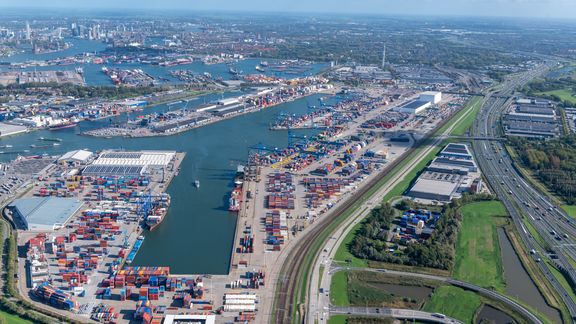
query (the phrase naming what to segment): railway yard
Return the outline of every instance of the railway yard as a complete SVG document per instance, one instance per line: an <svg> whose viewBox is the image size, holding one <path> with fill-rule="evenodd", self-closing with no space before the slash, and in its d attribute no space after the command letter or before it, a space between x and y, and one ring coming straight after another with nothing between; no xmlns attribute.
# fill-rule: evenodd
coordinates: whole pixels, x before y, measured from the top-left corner
<svg viewBox="0 0 576 324"><path fill-rule="evenodd" d="M134 267L130 265L149 230L159 226L170 204L170 197L164 193L173 177L177 176L184 154L170 151L106 151L95 153L83 150L73 151L57 158L41 157L24 158L2 167L7 170L25 162L34 166L7 180L26 185L27 190L4 210L17 225L20 251L18 273L20 291L25 298L36 301L41 306L83 320L91 319L102 322L133 322L159 323L166 315L191 314L220 322L256 320L262 323L270 314L275 288L269 283L277 281L280 270L276 265L286 258L295 242L334 209L384 172L418 140L465 105L469 97L450 95L421 113L411 114L397 110L418 95L415 91L405 92L403 98L394 98L380 90L370 89L349 94L332 106L322 100L307 113L325 121L314 136L303 136L289 132L289 147L268 149L263 144L252 147L247 166L239 166L235 181L236 187L229 196L229 210L238 215L230 268L228 275L172 274L167 266ZM282 122L287 129L298 128L298 123L310 116L304 115ZM49 210L50 217L41 217Z"/></svg>

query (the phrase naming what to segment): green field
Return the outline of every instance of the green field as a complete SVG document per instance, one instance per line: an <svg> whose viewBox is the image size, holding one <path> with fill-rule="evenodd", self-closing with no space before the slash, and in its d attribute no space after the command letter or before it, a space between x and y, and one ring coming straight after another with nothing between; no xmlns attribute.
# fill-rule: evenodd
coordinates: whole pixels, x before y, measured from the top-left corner
<svg viewBox="0 0 576 324"><path fill-rule="evenodd" d="M330 317L328 321L328 324L346 324L347 322L347 315L335 315Z"/></svg>
<svg viewBox="0 0 576 324"><path fill-rule="evenodd" d="M433 294L431 299L426 303L423 310L430 312L434 312L441 313L453 318L457 319L466 323L473 323L474 316L476 311L482 304L481 298L473 292L466 291L460 288L449 286L441 286L436 289Z"/></svg>
<svg viewBox="0 0 576 324"><path fill-rule="evenodd" d="M482 97L476 96L471 99L467 105L468 107L472 107L470 112L459 124L455 126L452 132L452 135L456 135L460 136L465 134L472 126L481 107Z"/></svg>
<svg viewBox="0 0 576 324"><path fill-rule="evenodd" d="M576 219L576 205L562 205L561 208L571 217L575 219Z"/></svg>
<svg viewBox="0 0 576 324"><path fill-rule="evenodd" d="M0 319L1 319L5 321L2 323L13 324L32 324L33 322L23 319L15 315L0 311Z"/></svg>
<svg viewBox="0 0 576 324"><path fill-rule="evenodd" d="M330 294L331 304L337 306L350 306L350 303L348 295L347 284L347 274L345 271L341 271L334 274L331 281Z"/></svg>
<svg viewBox="0 0 576 324"><path fill-rule="evenodd" d="M572 104L576 104L576 96L572 90L567 88L566 89L562 89L538 93L538 95L547 95L555 97L562 101L568 102L568 103Z"/></svg>
<svg viewBox="0 0 576 324"><path fill-rule="evenodd" d="M454 278L475 284L483 287L496 289L497 291L504 292L505 288L500 250L497 233L497 225L503 223L504 218L494 216L501 216L508 215L505 208L499 201L486 201L467 204L461 208L463 219L456 247L456 260L453 275Z"/></svg>

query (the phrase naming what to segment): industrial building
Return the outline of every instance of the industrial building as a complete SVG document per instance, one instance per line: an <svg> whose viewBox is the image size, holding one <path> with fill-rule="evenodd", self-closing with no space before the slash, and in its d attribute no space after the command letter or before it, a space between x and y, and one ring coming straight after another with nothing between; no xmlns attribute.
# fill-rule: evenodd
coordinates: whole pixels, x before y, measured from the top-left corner
<svg viewBox="0 0 576 324"><path fill-rule="evenodd" d="M91 160L94 155L94 153L86 150L73 150L75 151L70 151L61 156L58 160L58 163L62 164L63 163L71 164L76 165L82 165L86 164Z"/></svg>
<svg viewBox="0 0 576 324"><path fill-rule="evenodd" d="M453 198L457 198L464 192L479 192L482 188L482 183L478 167L473 157L469 146L465 144L454 143L450 143L443 149L418 178L408 194L412 198L444 202L448 202Z"/></svg>
<svg viewBox="0 0 576 324"><path fill-rule="evenodd" d="M20 220L22 224L23 229L31 231L52 231L64 226L69 219L82 207L83 203L76 199L70 198L48 197L33 197L35 198L18 199L14 201L8 206L12 211L15 220Z"/></svg>
<svg viewBox="0 0 576 324"><path fill-rule="evenodd" d="M510 108L504 119L504 127L506 135L513 136L518 136L532 138L549 138L558 136L561 131L561 126L556 111L556 107L552 102L535 99L518 99Z"/></svg>
<svg viewBox="0 0 576 324"><path fill-rule="evenodd" d="M93 176L138 176L144 174L151 168L165 168L175 159L176 151L107 151L100 154L100 156L89 165L82 170L82 175Z"/></svg>
<svg viewBox="0 0 576 324"><path fill-rule="evenodd" d="M400 113L417 114L421 112L422 112L428 108L432 105L430 101L429 101L412 100L396 108L395 111L402 112Z"/></svg>
<svg viewBox="0 0 576 324"><path fill-rule="evenodd" d="M421 93L417 99L408 102L396 108L395 107L395 111L411 114L418 114L422 112L436 104L440 102L442 97L442 93L433 91L427 91L422 93Z"/></svg>
<svg viewBox="0 0 576 324"><path fill-rule="evenodd" d="M433 91L427 91L422 93L421 93L419 97L419 101L427 101L431 103L431 104L435 104L439 103L442 99L442 94L441 92Z"/></svg>

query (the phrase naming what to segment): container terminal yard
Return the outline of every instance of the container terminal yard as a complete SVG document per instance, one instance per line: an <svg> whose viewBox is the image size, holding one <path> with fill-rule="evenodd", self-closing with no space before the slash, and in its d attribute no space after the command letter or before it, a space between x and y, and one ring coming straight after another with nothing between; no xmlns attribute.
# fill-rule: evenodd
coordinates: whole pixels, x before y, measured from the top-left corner
<svg viewBox="0 0 576 324"><path fill-rule="evenodd" d="M374 89L350 94L331 108L320 99L317 110L325 109L326 121L314 136L302 136L289 132L289 145L285 148L268 148L262 144L252 146L246 166L238 166L228 205L229 212L237 214L237 225L228 275L172 274L167 266L132 266L132 262L148 232L160 226L170 204L170 196L164 192L177 173L184 154L172 151L127 151L109 150L96 153L85 150L71 151L57 158L39 157L23 158L4 167L13 168L25 161L39 161L33 170L27 170L33 177L29 180L24 177L8 181L27 182L26 191L9 204L5 212L18 226L18 244L23 252L19 259L19 285L22 294L40 305L84 321L159 323L184 314L219 322L262 321L270 315L258 311L271 309L274 288L268 283L276 281L279 271L276 266L297 239L336 206L410 148L418 138L435 128L438 123L464 106L469 97L448 95L417 113L409 113L414 101L424 98L416 92L407 93L405 99L395 100ZM202 187L201 182L195 181L193 186ZM299 115L295 120L307 118Z"/></svg>

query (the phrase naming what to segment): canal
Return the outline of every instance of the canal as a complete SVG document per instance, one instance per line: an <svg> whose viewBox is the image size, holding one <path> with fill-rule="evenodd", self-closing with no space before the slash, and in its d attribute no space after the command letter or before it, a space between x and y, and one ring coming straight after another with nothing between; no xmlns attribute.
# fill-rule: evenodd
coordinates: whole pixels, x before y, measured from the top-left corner
<svg viewBox="0 0 576 324"><path fill-rule="evenodd" d="M503 228L498 228L498 234L501 250L506 288L507 295L511 296L529 305L545 315L555 323L562 323L559 312L555 309L549 306L533 281L528 274L505 232Z"/></svg>

